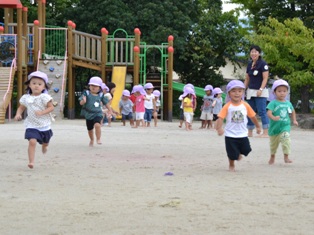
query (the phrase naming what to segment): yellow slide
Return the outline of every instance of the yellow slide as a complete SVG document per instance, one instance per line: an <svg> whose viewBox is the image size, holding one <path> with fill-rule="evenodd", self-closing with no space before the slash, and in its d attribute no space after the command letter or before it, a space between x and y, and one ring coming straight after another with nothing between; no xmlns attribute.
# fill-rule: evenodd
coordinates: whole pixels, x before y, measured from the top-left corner
<svg viewBox="0 0 314 235"><path fill-rule="evenodd" d="M11 65L11 69L10 67L0 67L0 124L4 124L5 122L6 111L8 106L11 101L12 94L13 88L13 83L15 71L15 70Z"/></svg>
<svg viewBox="0 0 314 235"><path fill-rule="evenodd" d="M111 106L115 111L119 112L119 102L122 96L122 93L125 88L126 75L127 67L125 66L114 66L113 68L112 77L112 81L116 86L114 96L112 101ZM117 119L122 118L118 116Z"/></svg>

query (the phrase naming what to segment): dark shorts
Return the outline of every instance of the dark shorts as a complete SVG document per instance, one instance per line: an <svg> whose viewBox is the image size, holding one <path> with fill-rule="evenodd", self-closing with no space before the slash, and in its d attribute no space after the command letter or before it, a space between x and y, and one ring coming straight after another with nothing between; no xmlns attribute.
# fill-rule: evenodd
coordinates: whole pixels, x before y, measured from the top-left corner
<svg viewBox="0 0 314 235"><path fill-rule="evenodd" d="M86 122L87 130L89 130L89 131L94 129L94 125L95 123L99 123L100 124L103 118L98 116L96 117L95 118L91 120L87 120L86 118Z"/></svg>
<svg viewBox="0 0 314 235"><path fill-rule="evenodd" d="M218 119L218 115L217 114L213 114L213 121L216 121Z"/></svg>
<svg viewBox="0 0 314 235"><path fill-rule="evenodd" d="M25 139L29 139L28 140L32 139L36 139L39 144L45 144L49 143L50 140L53 135L53 134L52 130L42 131L40 131L36 129L31 128L27 128L25 132Z"/></svg>
<svg viewBox="0 0 314 235"><path fill-rule="evenodd" d="M183 109L180 108L180 113L179 120L183 120L184 122L184 113Z"/></svg>
<svg viewBox="0 0 314 235"><path fill-rule="evenodd" d="M225 137L225 144L227 155L230 160L238 160L239 155L241 154L245 156L246 156L252 151L248 137L239 138Z"/></svg>
<svg viewBox="0 0 314 235"><path fill-rule="evenodd" d="M152 119L153 109L145 109L144 120L147 122L151 122Z"/></svg>
<svg viewBox="0 0 314 235"><path fill-rule="evenodd" d="M131 111L128 115L122 114L122 119L123 121L128 120L132 120L133 118L133 114Z"/></svg>

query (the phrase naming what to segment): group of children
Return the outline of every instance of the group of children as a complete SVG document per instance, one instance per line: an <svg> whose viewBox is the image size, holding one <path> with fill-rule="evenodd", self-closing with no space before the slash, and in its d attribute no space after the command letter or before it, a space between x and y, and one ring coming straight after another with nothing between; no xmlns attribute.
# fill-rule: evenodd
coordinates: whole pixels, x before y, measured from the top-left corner
<svg viewBox="0 0 314 235"><path fill-rule="evenodd" d="M227 155L229 159L229 171L235 171L235 160L241 160L242 155L247 156L251 150L250 143L248 137L247 122L249 117L257 127L257 133L262 132L254 111L244 100L245 84L237 79L229 82L226 88L226 103L222 108L221 88L214 88L209 84L205 88L206 95L203 97L202 114L201 116L202 122L201 128L211 127L213 120L217 120L215 128L219 136L225 134L225 143ZM29 140L28 153L29 160L28 167L32 169L34 165L35 151L37 143L41 144L43 154L47 153L47 149L50 140L53 135L51 128L51 124L52 118L51 113L54 109L52 98L48 93L48 78L46 74L39 71L35 71L28 76L26 92L20 99L20 104L15 116L16 121L22 120L22 114L27 109L27 116L25 120L25 139ZM293 120L293 124L298 125L296 118L296 114L292 105L286 98L288 93L289 85L286 81L280 79L275 81L272 87L272 91L274 95L274 100L269 103L267 107L267 113L270 120L269 134L270 138L270 155L269 164L274 164L277 149L280 143L283 149L285 163L291 163L289 156L291 151L290 144L290 131L291 127L290 114ZM160 104L159 98L161 93L157 90L153 91L154 87L151 83L147 83L144 87L140 85L134 85L131 94L128 90L124 90L119 104L123 125L128 118L132 127L137 128L141 124L148 127L153 117L157 118L158 111ZM89 89L83 92L79 99L82 110L82 114L86 120L86 124L90 140L89 145L94 146L94 136L95 134L97 144L101 144L101 125L103 118L103 106L106 107L108 115L114 114L109 100L104 93L109 91L103 83L101 78L97 77L93 77L88 81ZM182 100L182 108L186 130L191 130L192 126L193 114L196 107L196 98L193 84L187 84L180 99ZM225 129L222 128L224 119L226 120ZM112 90L115 85L110 85ZM135 110L135 119L133 114Z"/></svg>
<svg viewBox="0 0 314 235"><path fill-rule="evenodd" d="M214 89L212 85L206 85L204 89L205 93L203 97L203 103L201 107L201 125L200 129L208 128L207 129L213 128L213 122L217 120L217 116L222 108L223 101L222 96L222 90L218 87ZM182 127L183 122L185 122L185 128L187 131L192 130L192 125L194 113L197 106L197 100L193 84L188 84L184 86L183 93L179 98L181 102L180 109L180 122L179 127Z"/></svg>

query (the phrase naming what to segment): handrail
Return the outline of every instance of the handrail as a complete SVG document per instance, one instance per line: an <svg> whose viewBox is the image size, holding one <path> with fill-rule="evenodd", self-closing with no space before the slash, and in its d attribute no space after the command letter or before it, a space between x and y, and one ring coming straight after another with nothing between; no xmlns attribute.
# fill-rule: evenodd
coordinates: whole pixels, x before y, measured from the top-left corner
<svg viewBox="0 0 314 235"><path fill-rule="evenodd" d="M11 84L13 73L13 69L16 70L16 59L15 57L12 61L10 69L10 74L8 86L7 90L3 98L3 103L5 103L7 95L10 93ZM9 108L9 112L8 117L10 123L11 120L11 102L8 103Z"/></svg>

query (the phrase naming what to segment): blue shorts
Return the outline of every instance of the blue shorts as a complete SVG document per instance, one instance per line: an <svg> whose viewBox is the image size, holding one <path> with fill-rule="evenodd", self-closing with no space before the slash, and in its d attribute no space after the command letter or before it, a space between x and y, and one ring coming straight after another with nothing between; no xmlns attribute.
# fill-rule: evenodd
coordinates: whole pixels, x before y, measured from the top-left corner
<svg viewBox="0 0 314 235"><path fill-rule="evenodd" d="M225 144L227 155L230 160L238 160L240 154L246 156L252 151L248 137L239 138L225 137Z"/></svg>
<svg viewBox="0 0 314 235"><path fill-rule="evenodd" d="M36 139L39 144L45 144L49 143L50 140L53 135L53 133L51 129L46 131L40 131L36 129L32 128L27 128L25 132L25 139L29 139L28 140L32 139Z"/></svg>
<svg viewBox="0 0 314 235"><path fill-rule="evenodd" d="M151 122L152 119L153 109L145 109L144 120L147 122Z"/></svg>
<svg viewBox="0 0 314 235"><path fill-rule="evenodd" d="M124 114L122 114L122 121L128 120L132 120L133 118L133 114L131 111L130 113L126 115Z"/></svg>
<svg viewBox="0 0 314 235"><path fill-rule="evenodd" d="M94 129L94 125L95 123L99 123L100 124L103 118L98 116L97 115L94 119L90 120L86 119L86 124L88 132L89 131Z"/></svg>

